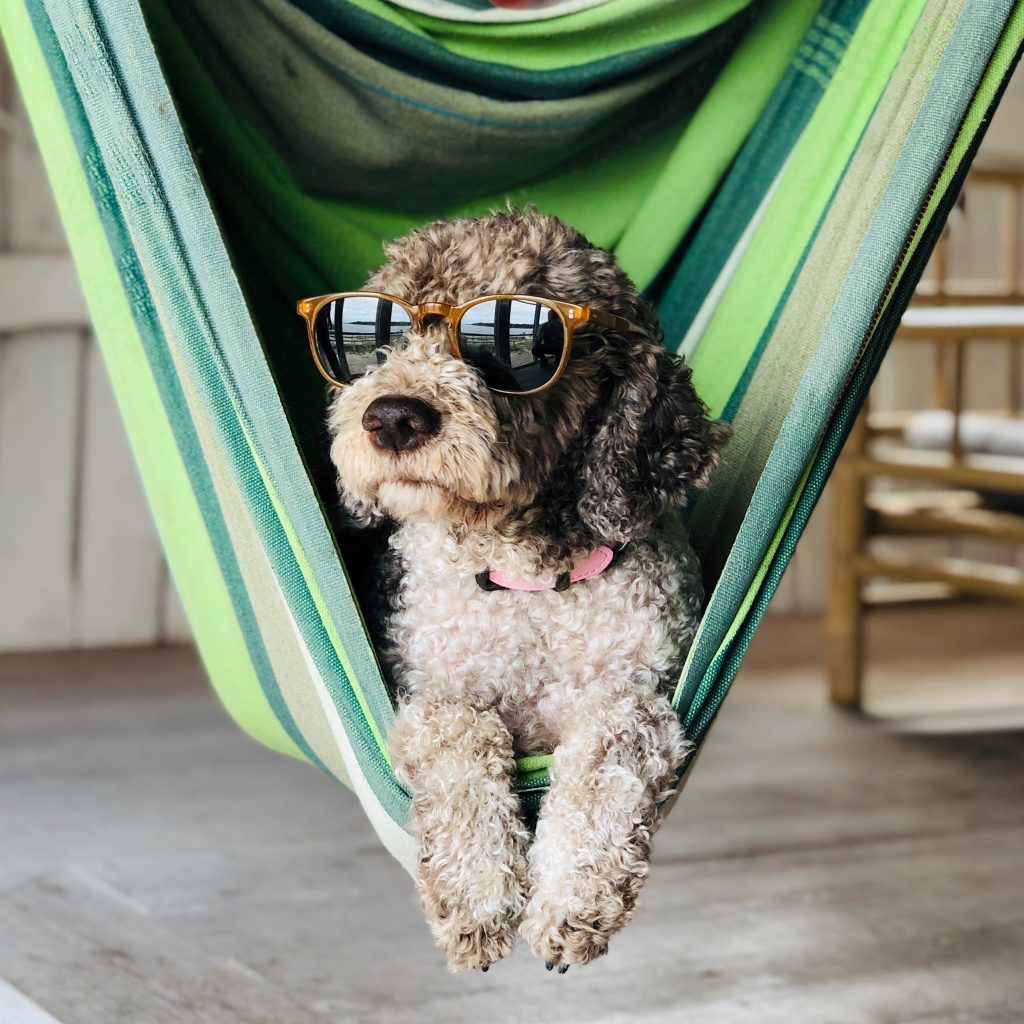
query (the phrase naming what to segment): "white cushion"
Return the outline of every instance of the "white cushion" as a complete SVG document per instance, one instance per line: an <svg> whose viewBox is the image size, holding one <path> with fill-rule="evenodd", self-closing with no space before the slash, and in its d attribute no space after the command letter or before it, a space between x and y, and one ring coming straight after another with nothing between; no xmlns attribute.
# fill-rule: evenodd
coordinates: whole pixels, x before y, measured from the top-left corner
<svg viewBox="0 0 1024 1024"><path fill-rule="evenodd" d="M990 414L965 412L960 416L960 442L963 453L997 455L1024 459L1024 419L998 416ZM909 447L932 450L949 450L952 442L954 416L952 412L944 410L928 410L914 415L905 427L903 440Z"/></svg>

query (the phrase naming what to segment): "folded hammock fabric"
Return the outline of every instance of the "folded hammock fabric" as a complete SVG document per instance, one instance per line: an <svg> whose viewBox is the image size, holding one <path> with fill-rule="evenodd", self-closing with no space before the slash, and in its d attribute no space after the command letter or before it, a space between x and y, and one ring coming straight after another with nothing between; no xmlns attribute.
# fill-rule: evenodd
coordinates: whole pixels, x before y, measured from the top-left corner
<svg viewBox="0 0 1024 1024"><path fill-rule="evenodd" d="M510 200L560 215L615 253L659 307L669 347L684 353L713 412L732 421L735 435L711 487L687 509L692 539L704 566L711 599L673 698L691 739L704 738L866 393L1021 48L1024 10L1011 0L619 0L493 18L479 4L366 0L174 0L0 0L3 28L50 173L159 530L211 679L237 722L265 744L311 762L354 789L386 846L410 869L415 855L404 827L409 799L390 772L384 739L394 716L329 521L331 482L320 444L324 398L292 309L297 296L357 286L382 257L381 242L438 215L483 211ZM520 762L522 798L535 806L547 783L546 756ZM359 541L339 537L345 557L356 557Z"/></svg>

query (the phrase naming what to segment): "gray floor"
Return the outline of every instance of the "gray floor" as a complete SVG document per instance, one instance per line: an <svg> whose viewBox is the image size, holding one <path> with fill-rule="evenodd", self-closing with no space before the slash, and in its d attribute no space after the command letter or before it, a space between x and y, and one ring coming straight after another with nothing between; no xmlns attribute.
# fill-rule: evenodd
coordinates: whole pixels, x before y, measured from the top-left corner
<svg viewBox="0 0 1024 1024"><path fill-rule="evenodd" d="M189 650L0 658L0 1024L391 1022L647 1022L859 1024L863 1022L1024 1022L1024 666L1015 620L1004 620L994 653L957 661L947 627L965 628L961 616L893 622L878 649L903 648L906 630L925 636L917 655L886 661L876 674L876 706L898 717L864 719L829 710L813 660L816 633L811 625L777 623L764 629L688 787L656 844L656 863L637 918L602 961L559 978L523 952L485 974L448 976L414 907L408 877L381 849L351 796L309 768L265 751L238 733L214 704Z"/></svg>

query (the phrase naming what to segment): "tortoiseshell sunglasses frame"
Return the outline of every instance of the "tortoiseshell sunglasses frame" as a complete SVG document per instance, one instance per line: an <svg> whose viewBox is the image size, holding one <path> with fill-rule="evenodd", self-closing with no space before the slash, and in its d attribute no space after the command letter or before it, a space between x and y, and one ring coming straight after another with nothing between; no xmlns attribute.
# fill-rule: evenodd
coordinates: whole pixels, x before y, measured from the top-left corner
<svg viewBox="0 0 1024 1024"><path fill-rule="evenodd" d="M296 311L306 322L310 350L316 366L322 377L336 387L347 387L353 382L336 379L324 365L317 350L315 335L316 318L324 306L333 301L350 298L371 298L392 303L407 312L412 327L422 327L426 317L439 316L447 323L452 356L464 362L459 345L459 325L466 312L482 303L499 300L513 300L534 303L556 311L563 325L565 340L559 364L551 378L539 387L522 391L513 391L487 385L493 392L516 397L523 397L538 394L554 386L563 374L570 358L574 334L578 327L590 323L621 331L649 335L648 331L624 318L584 306L543 297L518 294L498 294L481 296L461 305L435 302L412 304L385 292L369 291L351 291L327 294L298 300Z"/></svg>

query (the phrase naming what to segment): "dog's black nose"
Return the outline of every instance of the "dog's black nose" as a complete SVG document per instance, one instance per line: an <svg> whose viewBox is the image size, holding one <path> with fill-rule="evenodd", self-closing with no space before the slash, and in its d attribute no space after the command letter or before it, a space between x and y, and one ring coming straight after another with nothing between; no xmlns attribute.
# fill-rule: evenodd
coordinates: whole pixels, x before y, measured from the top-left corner
<svg viewBox="0 0 1024 1024"><path fill-rule="evenodd" d="M372 401L363 413L362 426L371 436L372 443L379 448L396 452L410 451L418 447L438 431L440 424L440 414L424 401L413 397L397 395L386 395Z"/></svg>

